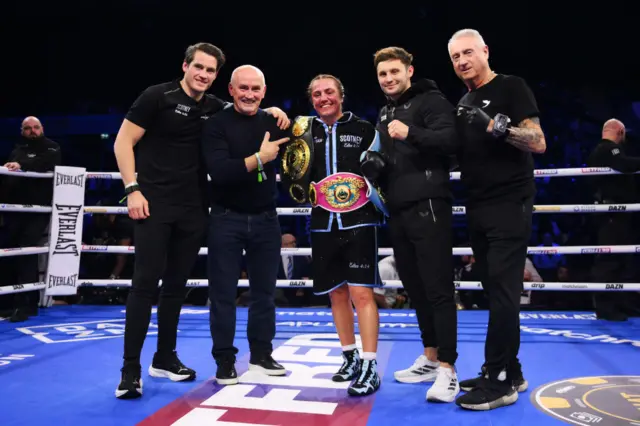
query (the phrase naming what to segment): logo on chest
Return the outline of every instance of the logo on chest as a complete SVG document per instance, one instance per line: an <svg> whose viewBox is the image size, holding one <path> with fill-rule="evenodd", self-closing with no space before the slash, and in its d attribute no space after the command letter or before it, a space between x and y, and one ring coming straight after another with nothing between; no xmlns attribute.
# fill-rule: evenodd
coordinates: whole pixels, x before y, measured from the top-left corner
<svg viewBox="0 0 640 426"><path fill-rule="evenodd" d="M343 134L345 135L340 135L339 141L342 143L344 148L359 148L361 144L363 137L361 136L351 135Z"/></svg>
<svg viewBox="0 0 640 426"><path fill-rule="evenodd" d="M175 111L176 113L184 116L188 116L191 108L190 106L182 105L183 104L178 104L176 107Z"/></svg>

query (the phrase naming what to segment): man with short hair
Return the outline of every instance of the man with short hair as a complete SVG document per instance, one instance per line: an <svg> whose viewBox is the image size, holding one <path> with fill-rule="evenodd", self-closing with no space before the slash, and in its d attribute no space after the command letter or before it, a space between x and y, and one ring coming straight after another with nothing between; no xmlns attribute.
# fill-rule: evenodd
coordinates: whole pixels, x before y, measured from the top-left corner
<svg viewBox="0 0 640 426"><path fill-rule="evenodd" d="M122 376L121 381L115 393L117 398L136 398L142 395L140 356L151 318L151 309L158 290L158 281L162 279L158 308L158 347L148 373L154 377L164 377L174 381L194 380L196 373L179 360L176 351L177 328L182 305L186 292L186 284L204 240L207 215L207 175L202 163L200 146L203 126L206 120L223 108L226 103L206 92L211 86L225 62L225 56L219 48L209 43L198 43L187 48L182 66L184 74L182 79L148 87L134 102L124 120L115 141L114 151L125 187L129 217L135 220L135 263L131 289L127 299ZM277 108L273 113L280 116L283 125L288 125L288 118Z"/></svg>
<svg viewBox="0 0 640 426"><path fill-rule="evenodd" d="M211 209L208 240L208 266L210 309L210 329L213 342L212 355L217 365L216 380L221 385L238 384L238 378L235 363L238 350L234 345L236 326L236 297L243 253L246 252L246 263L250 292L249 314L247 330L250 351L249 370L276 376L286 375L286 370L272 358L272 341L275 336L275 293L278 270L281 262L281 231L276 208L276 170L274 164L279 152L279 146L288 140L277 126L277 120L259 107L266 93L266 84L263 72L254 66L243 65L233 71L229 85L233 103L207 121L203 134L201 147L206 167L211 179Z"/></svg>
<svg viewBox="0 0 640 426"><path fill-rule="evenodd" d="M457 378L454 366L457 359L457 316L453 275L453 230L452 197L449 174L451 159L458 147L453 106L439 90L435 82L426 78L412 82L414 71L413 56L401 47L388 47L375 52L374 63L379 84L388 102L380 111L377 127L380 134L381 156L371 152L362 164L363 173L372 180L379 180L386 196L386 202L389 212L389 228L398 274L416 310L424 350L411 367L394 373L396 380L406 383L434 382L426 394L426 400L452 403L459 391Z"/></svg>
<svg viewBox="0 0 640 426"><path fill-rule="evenodd" d="M511 75L498 74L490 69L488 48L480 34L471 28L455 32L448 44L449 53L455 72L469 90L460 100L457 107L457 124L462 143L458 158L463 182L466 186L468 195L466 210L470 239L475 261L474 269L479 271L483 287L489 298L489 321L485 347L485 360L480 377L460 382L461 389L468 392L457 399L456 404L464 408L474 410L488 410L515 403L519 392L527 388L518 357L520 342L520 296L523 289L523 275L532 225L532 211L535 192L533 153L542 154L546 149L546 141L538 118L540 113L534 96L524 79Z"/></svg>

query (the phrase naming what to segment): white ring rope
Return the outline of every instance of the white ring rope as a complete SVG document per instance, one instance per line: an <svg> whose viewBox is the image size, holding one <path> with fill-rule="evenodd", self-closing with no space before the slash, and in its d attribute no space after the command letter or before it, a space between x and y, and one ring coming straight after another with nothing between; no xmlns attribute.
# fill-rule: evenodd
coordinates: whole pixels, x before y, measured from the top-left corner
<svg viewBox="0 0 640 426"><path fill-rule="evenodd" d="M538 178L557 177L572 177L590 175L603 175L624 174L607 167L584 167L582 168L539 169L534 170L534 177ZM13 175L24 177L45 178L49 178L53 177L53 172L43 173L19 171L10 171L5 167L0 167L0 174ZM86 179L121 179L121 174L118 172L87 172ZM461 176L461 172L450 172L450 180L460 180Z"/></svg>
<svg viewBox="0 0 640 426"><path fill-rule="evenodd" d="M569 255L590 254L617 254L640 253L640 246L630 245L621 245L617 246L565 246L543 247L528 247L528 254L535 255L558 255L565 254ZM83 245L81 252L106 253L131 254L135 253L135 246L101 245ZM312 248L281 248L281 253L296 256L308 256L312 255ZM455 256L473 255L471 247L455 247L451 253ZM378 255L385 256L393 255L393 248L379 248ZM198 255L207 255L209 250L205 247L201 247Z"/></svg>
<svg viewBox="0 0 640 426"><path fill-rule="evenodd" d="M636 212L640 211L640 203L633 204L611 204L561 205L535 205L533 213L591 213ZM53 208L46 206L14 204L0 204L0 210L10 212L39 213L44 213L51 212ZM128 208L115 206L84 206L84 213L99 214L128 214ZM285 216L303 216L311 214L311 207L301 207L299 208L277 208L277 214ZM453 206L452 211L454 215L466 215L466 207L462 206Z"/></svg>
<svg viewBox="0 0 640 426"><path fill-rule="evenodd" d="M578 246L528 247L528 255L546 255L617 254L640 253L640 246L620 245L618 246ZM568 290L591 291L640 291L640 283L606 283L524 282L524 290ZM580 205L544 205L534 206L534 213L594 213L617 212L640 212L640 204L598 205L594 204ZM624 174L608 167L586 167L584 168L542 169L534 170L534 178L567 177ZM135 246L83 245L81 251L88 253L106 253L129 254L135 253ZM32 213L50 213L53 207L47 206L13 204L0 204L0 211ZM97 280L78 280L78 287L131 287L131 280ZM49 253L49 246L0 249L0 257ZM44 289L45 283L29 283L10 286L0 287L0 295ZM115 207L90 206L84 208L84 213L99 214L128 214L127 207ZM30 178L53 178L54 172L44 173L17 171L10 171L5 167L0 167L0 175L7 175ZM276 287L311 288L314 280L277 280ZM311 215L311 208L277 208L278 215L299 216ZM121 179L121 174L116 172L86 172L86 179ZM455 281L456 288L460 290L479 290L483 287L480 282L472 281ZM280 252L298 256L311 256L311 248L282 248ZM208 287L208 279L188 280L187 287ZM470 247L453 248L453 256L473 255ZM384 281L386 288L402 288L402 283L398 280ZM466 208L462 206L453 206L453 215L466 215ZM392 255L394 251L390 248L379 248L379 255ZM451 172L450 180L460 180L461 172ZM249 287L249 280L238 280L238 287ZM203 246L198 255L207 255L208 249Z"/></svg>
<svg viewBox="0 0 640 426"><path fill-rule="evenodd" d="M530 255L574 255L597 254L631 254L640 253L640 246L634 245L615 245L611 246L570 246L538 247L528 247L527 253ZM106 245L83 245L80 251L85 253L135 254L135 246ZM48 246L30 247L0 249L0 257L14 256L34 254L48 253ZM281 248L281 253L293 256L312 256L312 248ZM452 251L452 256L464 256L473 254L471 247L455 247ZM383 256L393 255L393 248L379 248L378 255ZM201 247L198 255L208 255L208 247Z"/></svg>
<svg viewBox="0 0 640 426"><path fill-rule="evenodd" d="M523 282L523 291L537 291L542 290L551 291L640 291L640 283L601 283L579 282ZM105 287L118 288L131 286L131 280L121 279L117 280L107 279L78 279L78 287ZM45 289L45 283L30 283L24 284L4 287L0 287L0 295L21 292ZM312 288L314 280L277 280L276 287L281 288ZM482 290L481 281L453 281L457 290ZM187 281L187 287L194 288L208 287L208 279L192 279ZM386 289L394 289L403 288L401 280L383 280ZM250 287L248 280L238 280L238 287L246 288ZM163 283L159 281L159 286Z"/></svg>

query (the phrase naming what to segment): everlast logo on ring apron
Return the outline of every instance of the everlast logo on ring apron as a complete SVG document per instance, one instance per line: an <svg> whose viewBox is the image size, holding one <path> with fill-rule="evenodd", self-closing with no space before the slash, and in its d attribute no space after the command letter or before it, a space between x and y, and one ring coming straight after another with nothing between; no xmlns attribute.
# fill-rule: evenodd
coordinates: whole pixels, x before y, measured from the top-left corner
<svg viewBox="0 0 640 426"><path fill-rule="evenodd" d="M58 232L57 237L52 255L71 254L75 256L79 256L78 245L76 241L77 227L78 217L82 209L82 205L55 205L55 209L58 213L57 216Z"/></svg>
<svg viewBox="0 0 640 426"><path fill-rule="evenodd" d="M311 165L313 162L314 148L312 137L311 124L314 117L304 116L298 116L294 121L292 128L292 137L289 142L284 144L284 153L282 156L282 166L281 183L293 200L299 203L307 203L309 195L309 184Z"/></svg>
<svg viewBox="0 0 640 426"><path fill-rule="evenodd" d="M73 295L77 293L78 278L82 248L82 233L83 225L86 171L84 168L56 166L52 183L54 189L53 193L48 265L45 279L47 296L62 295Z"/></svg>

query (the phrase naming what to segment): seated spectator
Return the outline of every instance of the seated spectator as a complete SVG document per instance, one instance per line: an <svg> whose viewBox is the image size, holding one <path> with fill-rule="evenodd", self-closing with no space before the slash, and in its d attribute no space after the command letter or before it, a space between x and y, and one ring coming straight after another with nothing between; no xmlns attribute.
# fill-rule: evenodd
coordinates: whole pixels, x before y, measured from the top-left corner
<svg viewBox="0 0 640 426"><path fill-rule="evenodd" d="M524 282L543 282L542 278L536 269L531 260L527 257L526 259L524 273ZM523 290L521 297L521 305L526 305L530 304L531 300L531 290Z"/></svg>
<svg viewBox="0 0 640 426"><path fill-rule="evenodd" d="M278 280L309 280L311 275L311 257L288 254L287 252L282 252L278 275ZM289 306L296 307L308 306L312 294L311 289L301 288L290 288L283 289L283 297L287 300ZM293 234L287 233L282 235L282 248L287 248L292 249L297 247L297 239ZM282 289L277 289L278 294Z"/></svg>
<svg viewBox="0 0 640 426"><path fill-rule="evenodd" d="M533 256L533 263L538 271L543 280L551 282L555 280L557 273L558 266L564 266L566 263L566 259L564 255L558 254L538 254ZM555 242L552 233L547 232L543 234L542 240L542 244L538 245L538 247L557 247L560 245Z"/></svg>
<svg viewBox="0 0 640 426"><path fill-rule="evenodd" d="M390 288L386 287L374 288L374 298L378 307L381 309L400 309L409 307L409 300L404 289ZM394 256L388 256L379 261L378 265L380 277L383 281L394 280L400 280L396 267L395 258Z"/></svg>

